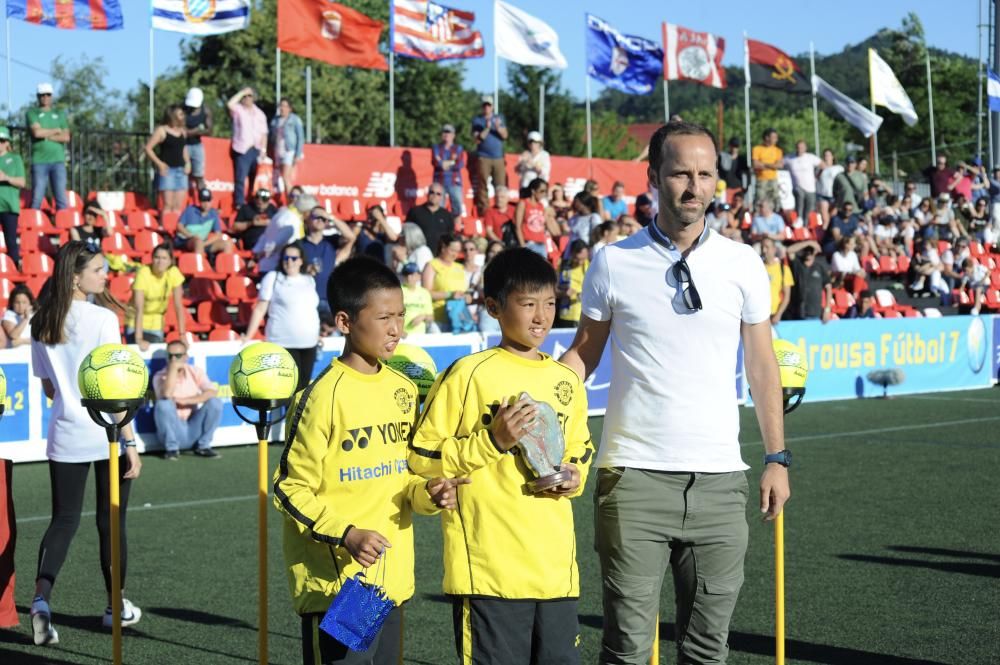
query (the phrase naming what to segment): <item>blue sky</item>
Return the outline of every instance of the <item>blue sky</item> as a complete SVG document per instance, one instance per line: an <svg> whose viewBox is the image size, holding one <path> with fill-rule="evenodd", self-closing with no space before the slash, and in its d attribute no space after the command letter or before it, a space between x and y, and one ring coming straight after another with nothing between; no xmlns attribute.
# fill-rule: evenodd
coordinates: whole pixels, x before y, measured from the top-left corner
<svg viewBox="0 0 1000 665"><path fill-rule="evenodd" d="M716 0L697 2L669 2L649 0L602 2L591 0L569 2L516 0L512 3L546 21L560 33L560 45L570 65L563 73L563 85L578 97L583 97L585 69L584 36L584 12L590 12L606 20L621 31L660 41L660 22L665 20L694 30L714 32L726 39L725 65L742 64L741 37L744 29L750 37L772 43L793 55L808 51L810 39L819 54L831 53L858 42L882 27L899 27L903 16L916 5L930 45L977 58L979 0L954 0L950 2L883 0L757 0ZM15 108L33 99L34 85L44 79L53 58L103 57L109 72L108 85L121 90L132 89L138 81L148 81L150 31L146 0L122 0L126 28L117 32L64 31L10 21L10 47L14 62L11 66L13 104ZM443 0L445 4L475 12L487 46L485 58L467 62L466 85L481 90L493 90L492 23L492 0ZM180 34L157 31L154 38L154 67L158 74L179 63ZM1 76L0 105L7 100L7 77ZM0 35L4 55L8 47L6 35ZM601 84L593 83L593 94L597 96ZM501 82L505 79L501 60Z"/></svg>

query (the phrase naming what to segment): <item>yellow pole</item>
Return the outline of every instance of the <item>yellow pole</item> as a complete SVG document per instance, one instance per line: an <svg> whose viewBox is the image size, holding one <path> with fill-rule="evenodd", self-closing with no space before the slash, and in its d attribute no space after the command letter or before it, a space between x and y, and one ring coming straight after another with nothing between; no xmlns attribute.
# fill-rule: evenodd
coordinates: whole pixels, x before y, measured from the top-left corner
<svg viewBox="0 0 1000 665"><path fill-rule="evenodd" d="M654 629L654 635L650 660L650 665L659 665L660 660L659 653L659 647L660 637L659 632L660 618L658 613L656 617Z"/></svg>
<svg viewBox="0 0 1000 665"><path fill-rule="evenodd" d="M267 520L268 476L267 441L263 438L258 441L258 574L259 601L258 614L259 619L258 638L259 665L268 665L268 612L267 561Z"/></svg>
<svg viewBox="0 0 1000 665"><path fill-rule="evenodd" d="M121 569L120 518L119 449L118 440L109 441L109 480L111 547L111 604L113 651L113 665L122 665L122 632L121 625L122 597L120 573Z"/></svg>
<svg viewBox="0 0 1000 665"><path fill-rule="evenodd" d="M784 543L783 510L775 519L775 561L776 625L776 665L784 665L785 659L785 607L784 584Z"/></svg>

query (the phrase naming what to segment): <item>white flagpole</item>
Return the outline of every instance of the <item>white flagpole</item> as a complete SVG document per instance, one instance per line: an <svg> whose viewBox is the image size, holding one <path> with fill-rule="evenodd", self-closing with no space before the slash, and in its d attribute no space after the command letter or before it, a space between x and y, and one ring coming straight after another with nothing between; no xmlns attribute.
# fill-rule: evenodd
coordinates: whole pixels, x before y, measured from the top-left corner
<svg viewBox="0 0 1000 665"><path fill-rule="evenodd" d="M499 86L499 60L498 51L496 47L496 31L498 6L496 2L494 2L494 73L494 113L500 114Z"/></svg>
<svg viewBox="0 0 1000 665"><path fill-rule="evenodd" d="M540 82L539 89L539 126L538 130L544 142L545 107L545 84Z"/></svg>
<svg viewBox="0 0 1000 665"><path fill-rule="evenodd" d="M744 30L744 55L745 83L745 133L746 139L744 157L747 161L749 167L752 167L751 150L752 152L751 139L750 104L749 98L751 81L750 81L749 58L749 52L746 32ZM751 188L751 193L750 200L753 201L755 194L755 184L754 171L750 168Z"/></svg>
<svg viewBox="0 0 1000 665"><path fill-rule="evenodd" d="M11 40L10 19L7 17L5 26L6 38L6 71L7 93L7 112L9 116L13 113L12 104L12 89L11 66Z"/></svg>
<svg viewBox="0 0 1000 665"><path fill-rule="evenodd" d="M928 90L929 123L931 140L931 163L936 163L936 145L934 121L933 98L931 72L929 56L929 50L925 50L926 57L925 61L926 65L927 84ZM977 145L977 155L981 149L981 121L982 115L981 110L982 98L982 84L980 78L979 92L980 96L979 131L977 135L979 142ZM876 143L876 155L877 153L877 141Z"/></svg>
<svg viewBox="0 0 1000 665"><path fill-rule="evenodd" d="M389 133L390 147L395 147L395 125L394 102L394 52L390 47L389 56Z"/></svg>
<svg viewBox="0 0 1000 665"><path fill-rule="evenodd" d="M812 42L810 42L810 58L811 74L810 83L812 90L813 124L814 131L815 153L819 157L821 154L818 120L818 111L816 90L811 78L815 76L815 64L814 47Z"/></svg>
<svg viewBox="0 0 1000 665"><path fill-rule="evenodd" d="M870 140L871 141L872 161L873 173L879 173L878 162L878 138L877 140L878 129L875 129ZM875 109L872 70L872 57L873 49L869 48L868 53L870 106L872 113L876 113Z"/></svg>
<svg viewBox="0 0 1000 665"><path fill-rule="evenodd" d="M275 105L276 109L281 97L281 52L280 48L276 47L276 66L275 99Z"/></svg>
<svg viewBox="0 0 1000 665"><path fill-rule="evenodd" d="M586 120L587 150L587 159L592 160L592 136L591 113L591 105L590 78L589 74L585 74Z"/></svg>
<svg viewBox="0 0 1000 665"><path fill-rule="evenodd" d="M668 83L667 79L663 79L663 84L664 113L664 122L668 124L670 117Z"/></svg>
<svg viewBox="0 0 1000 665"><path fill-rule="evenodd" d="M150 26L149 49L149 84L148 115L149 131L151 135L154 128L155 85L154 60L154 29Z"/></svg>
<svg viewBox="0 0 1000 665"><path fill-rule="evenodd" d="M312 143L312 84L311 65L307 65L305 70L306 82L306 143Z"/></svg>

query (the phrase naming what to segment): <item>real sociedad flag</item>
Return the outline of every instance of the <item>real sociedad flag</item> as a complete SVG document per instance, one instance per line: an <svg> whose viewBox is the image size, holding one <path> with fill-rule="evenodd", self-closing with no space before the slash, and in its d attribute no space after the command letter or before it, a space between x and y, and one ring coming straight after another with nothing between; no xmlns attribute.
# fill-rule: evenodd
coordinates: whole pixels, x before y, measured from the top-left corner
<svg viewBox="0 0 1000 665"><path fill-rule="evenodd" d="M198 35L215 35L247 28L250 21L250 0L152 0L152 27L156 29Z"/></svg>
<svg viewBox="0 0 1000 665"><path fill-rule="evenodd" d="M642 37L622 34L603 20L587 13L587 37L586 41L588 74L605 85L625 93L634 94L649 94L653 90L656 80L662 76L663 52L660 45Z"/></svg>

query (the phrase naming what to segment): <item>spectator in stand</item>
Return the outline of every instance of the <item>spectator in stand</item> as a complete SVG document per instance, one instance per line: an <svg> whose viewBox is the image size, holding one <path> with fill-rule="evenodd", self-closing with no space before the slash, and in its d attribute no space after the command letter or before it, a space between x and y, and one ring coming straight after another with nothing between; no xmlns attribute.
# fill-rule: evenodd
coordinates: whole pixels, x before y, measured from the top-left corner
<svg viewBox="0 0 1000 665"><path fill-rule="evenodd" d="M931 236L918 238L915 242L913 259L911 263L911 270L914 278L910 285L910 294L930 297L937 295L941 297L943 302L949 302L951 294L949 286L945 280L943 274L944 267L939 254L935 246L938 242L933 234Z"/></svg>
<svg viewBox="0 0 1000 665"><path fill-rule="evenodd" d="M294 359L299 373L297 390L303 389L311 380L316 357L320 331L319 302L314 278L304 272L302 242L296 241L281 247L279 268L266 274L260 283L257 302L252 311L246 333L240 337L245 342L255 338L265 315L268 315L265 330L265 339L288 350Z"/></svg>
<svg viewBox="0 0 1000 665"><path fill-rule="evenodd" d="M905 182L903 196L910 198L910 206L907 210L907 212L918 206L923 199L916 191L916 183L909 180Z"/></svg>
<svg viewBox="0 0 1000 665"><path fill-rule="evenodd" d="M455 217L460 217L464 215L464 190L462 173L466 166L466 154L462 146L455 143L455 127L449 123L442 127L441 134L441 142L433 146L431 152L433 171L433 182L441 185L448 200L450 210Z"/></svg>
<svg viewBox="0 0 1000 665"><path fill-rule="evenodd" d="M268 138L268 124L265 114L254 102L254 92L252 88L245 87L232 96L226 103L231 116L233 127L231 150L234 172L234 207L238 209L245 204L247 191L252 191L255 185L258 161L266 154Z"/></svg>
<svg viewBox="0 0 1000 665"><path fill-rule="evenodd" d="M870 290L864 289L858 295L857 301L849 307L843 318L850 319L863 318L861 319L882 318L875 309L876 300L873 294Z"/></svg>
<svg viewBox="0 0 1000 665"><path fill-rule="evenodd" d="M628 207L624 197L625 188L624 183L620 181L616 181L613 185L612 192L609 196L604 197L602 201L603 213L603 219L606 221L617 221L622 215L627 214Z"/></svg>
<svg viewBox="0 0 1000 665"><path fill-rule="evenodd" d="M397 241L399 234L392 229L381 206L376 204L369 207L366 211L366 218L355 233L355 241L356 253L369 256L384 264L386 263L388 248ZM338 251L338 263L350 256L350 248L342 241Z"/></svg>
<svg viewBox="0 0 1000 665"><path fill-rule="evenodd" d="M171 105L164 114L163 123L155 128L144 148L145 153L157 172L157 188L162 196L162 213L181 212L187 196L188 184L188 174L192 171L186 143L187 139L185 126L186 119L183 107L176 105ZM159 155L155 149L159 145Z"/></svg>
<svg viewBox="0 0 1000 665"><path fill-rule="evenodd" d="M463 240L463 255L462 262L465 270L467 301L469 311L475 320L482 315L480 305L482 304L477 297L477 289L482 280L482 272L485 261L484 251L488 246L488 241L481 237Z"/></svg>
<svg viewBox="0 0 1000 665"><path fill-rule="evenodd" d="M745 192L749 184L750 172L745 158L740 155L741 140L737 137L732 137L728 143L728 152L720 152L718 158L718 173L720 180L724 182L726 189L726 200L730 203L732 194L737 191Z"/></svg>
<svg viewBox="0 0 1000 665"><path fill-rule="evenodd" d="M462 250L461 241L455 235L445 234L438 239L438 255L427 264L422 273L422 284L432 295L434 321L442 332L447 332L451 330L450 320L446 309L447 301L457 299L465 299L467 303L472 300L467 293L465 269L458 261L458 257Z"/></svg>
<svg viewBox="0 0 1000 665"><path fill-rule="evenodd" d="M252 200L239 208L232 226L233 235L239 239L243 249L248 250L252 249L278 210L271 201L271 191L265 188L257 190Z"/></svg>
<svg viewBox="0 0 1000 665"><path fill-rule="evenodd" d="M775 213L770 198L760 198L757 205L757 215L754 216L751 227L752 240L755 242L767 237L778 243L782 243L785 236L785 223L781 215Z"/></svg>
<svg viewBox="0 0 1000 665"><path fill-rule="evenodd" d="M588 179L585 183L582 191L594 196L597 201L598 207L596 211L604 220L603 198L600 193L600 187L598 182L593 179Z"/></svg>
<svg viewBox="0 0 1000 665"><path fill-rule="evenodd" d="M936 202L930 197L926 197L921 200L919 205L913 210L911 214L917 225L920 235L924 236L935 232L934 221L936 213ZM947 199L947 193L943 196Z"/></svg>
<svg viewBox="0 0 1000 665"><path fill-rule="evenodd" d="M82 225L69 229L70 239L84 242L95 252L101 252L101 242L105 235L103 226L96 226L99 218L106 227L107 219L107 214L96 202L88 203L84 211Z"/></svg>
<svg viewBox="0 0 1000 665"><path fill-rule="evenodd" d="M622 239L629 237L641 231L643 227L638 223L634 216L626 214L620 217L618 221L619 237Z"/></svg>
<svg viewBox="0 0 1000 665"><path fill-rule="evenodd" d="M157 438L164 447L164 459L174 461L179 458L179 450L190 448L195 455L207 458L217 458L222 457L212 447L215 432L221 421L223 407L218 395L217 385L209 379L204 370L189 363L187 344L180 340L173 340L167 346L167 365L153 376L153 386L156 399L154 414Z"/></svg>
<svg viewBox="0 0 1000 665"><path fill-rule="evenodd" d="M837 244L837 251L833 253L831 260L831 270L835 279L842 280L849 276L866 277L866 273L861 267L858 254L856 251L857 240L855 236L842 236Z"/></svg>
<svg viewBox="0 0 1000 665"><path fill-rule="evenodd" d="M822 224L828 224L831 214L831 208L834 204L834 183L837 176L844 171L844 167L835 163L835 157L833 151L828 148L823 151L823 156L817 183L817 202Z"/></svg>
<svg viewBox="0 0 1000 665"><path fill-rule="evenodd" d="M788 254L794 282L788 307L783 317L790 320L829 320L832 307L832 286L830 274L825 262L820 255L822 248L814 241L805 241L788 247ZM827 299L824 305L824 293Z"/></svg>
<svg viewBox="0 0 1000 665"><path fill-rule="evenodd" d="M781 320L791 301L791 291L795 281L790 266L777 256L776 243L772 238L764 238L761 242L761 256L765 266L770 284L771 304L771 325L777 325Z"/></svg>
<svg viewBox="0 0 1000 665"><path fill-rule="evenodd" d="M807 151L807 145L805 141L800 139L796 144L796 156L786 159L786 165L791 175L793 184L793 192L798 219L804 224L808 224L808 216L816 209L817 181L816 174L823 164L822 160L814 154Z"/></svg>
<svg viewBox="0 0 1000 665"><path fill-rule="evenodd" d="M279 103L277 115L271 120L269 137L271 144L271 151L273 162L280 170L281 191L288 191L295 186L297 165L304 157L305 136L303 123L300 117L296 114L288 98L282 98Z"/></svg>
<svg viewBox="0 0 1000 665"><path fill-rule="evenodd" d="M829 257L836 251L838 244L842 238L854 236L858 232L860 221L858 216L855 212L854 202L846 201L839 211L831 220L824 235L823 253Z"/></svg>
<svg viewBox="0 0 1000 665"><path fill-rule="evenodd" d="M568 222L568 230L570 237L570 243L576 240L580 240L589 245L594 232L604 221L597 211L597 202L596 198L584 191L580 191L573 199L573 208L574 214ZM570 258L570 248L567 246L565 257Z"/></svg>
<svg viewBox="0 0 1000 665"><path fill-rule="evenodd" d="M32 184L32 209L40 209L44 200L47 188L51 187L56 209L60 210L68 207L66 187L67 178L65 165L66 157L65 147L71 140L67 114L53 107L53 86L49 83L42 83L37 86L36 95L38 105L28 110L26 114L26 123L31 133L32 149L31 162Z"/></svg>
<svg viewBox="0 0 1000 665"><path fill-rule="evenodd" d="M20 269L21 265L21 259L19 250L20 242L17 230L20 207L20 191L26 185L24 164L20 156L11 151L11 135L8 128L0 126L0 230L3 234L8 255Z"/></svg>
<svg viewBox="0 0 1000 665"><path fill-rule="evenodd" d="M476 161L475 204L479 215L484 215L489 203L488 189L491 177L494 188L507 185L507 180L504 159L504 142L508 136L508 130L502 116L493 113L492 96L482 96L482 113L472 120L472 135L476 149Z"/></svg>
<svg viewBox="0 0 1000 665"><path fill-rule="evenodd" d="M431 292L421 285L422 274L415 263L405 263L402 268L401 272L403 279L403 301L405 309L404 322L404 337L413 334L438 333L440 329L434 319L434 313Z"/></svg>
<svg viewBox="0 0 1000 665"><path fill-rule="evenodd" d="M233 242L223 233L218 209L212 206L212 192L206 188L198 191L198 205L189 205L179 218L175 236L175 248L193 252L197 254L215 254L232 252L234 248Z"/></svg>
<svg viewBox="0 0 1000 665"><path fill-rule="evenodd" d="M988 179L989 187L990 214L993 224L1000 222L1000 166L993 170L992 176Z"/></svg>
<svg viewBox="0 0 1000 665"><path fill-rule="evenodd" d="M950 190L949 186L953 179L955 174L954 170L948 167L948 157L944 154L938 154L936 160L936 164L928 167L924 169L923 174L930 182L931 196L936 198L942 194L949 194Z"/></svg>
<svg viewBox="0 0 1000 665"><path fill-rule="evenodd" d="M752 150L752 162L756 177L756 201L767 200L771 201L773 210L781 210L780 194L777 177L777 171L784 168L785 164L782 150L778 145L778 132L772 128L767 128L762 135L763 143L759 145L755 145Z"/></svg>
<svg viewBox="0 0 1000 665"><path fill-rule="evenodd" d="M347 259L351 254L356 238L355 232L345 223L329 213L321 206L316 206L310 212L305 222L306 234L301 243L305 266L305 273L313 277L318 298L318 309L320 316L332 315L327 298L327 286L332 272L336 265ZM327 230L332 228L336 229L336 234L329 238L325 235Z"/></svg>
<svg viewBox="0 0 1000 665"><path fill-rule="evenodd" d="M960 211L965 219L965 226L970 236L974 237L977 241L981 243L985 242L986 229L990 226L990 215L988 207L988 198L981 197L975 200L975 206L965 206Z"/></svg>
<svg viewBox="0 0 1000 665"><path fill-rule="evenodd" d="M962 262L960 277L956 286L962 290L968 290L972 296L972 307L968 314L975 316L979 315L984 301L986 289L989 288L991 279L989 269L972 258L967 258Z"/></svg>
<svg viewBox="0 0 1000 665"><path fill-rule="evenodd" d="M484 334L501 332L498 320L487 313L485 307L481 307L479 311L479 315L477 323L478 330ZM488 244L485 253L483 272L491 260L506 248L502 242L493 241ZM472 295L473 301L481 305L485 305L484 286L481 272L479 281L474 288Z"/></svg>
<svg viewBox="0 0 1000 665"><path fill-rule="evenodd" d="M8 303L8 308L4 313L0 324L7 339L7 346L11 348L30 344L31 340L30 331L30 321L37 306L36 300L30 289L25 284L19 284L11 290Z"/></svg>
<svg viewBox="0 0 1000 665"><path fill-rule="evenodd" d="M559 184L551 184L549 188L549 207L553 210L557 222L563 222L568 220L572 212L572 202L566 198L565 188Z"/></svg>
<svg viewBox="0 0 1000 665"><path fill-rule="evenodd" d="M563 260L559 275L559 280L557 289L558 303L558 320L556 324L559 327L574 328L579 325L582 313L581 295L585 276L590 264L590 251L587 241L577 239L572 241L568 247L567 258Z"/></svg>
<svg viewBox="0 0 1000 665"><path fill-rule="evenodd" d="M966 230L959 222L956 213L966 201L964 195L958 195L954 203L948 195L944 193L938 200L933 219L934 231L939 239L951 241L956 238L967 235Z"/></svg>
<svg viewBox="0 0 1000 665"><path fill-rule="evenodd" d="M519 176L520 188L527 188L534 179L539 178L548 182L551 172L551 156L543 147L543 140L541 134L537 131L530 131L527 137L527 148L521 155L515 169Z"/></svg>
<svg viewBox="0 0 1000 665"><path fill-rule="evenodd" d="M728 227L731 216L731 205L721 201L717 201L711 205L706 213L705 220L707 226L716 232L721 233Z"/></svg>
<svg viewBox="0 0 1000 665"><path fill-rule="evenodd" d="M592 255L607 245L617 242L618 238L617 229L617 225L611 222L602 222L599 226L595 228L591 236L591 253Z"/></svg>
<svg viewBox="0 0 1000 665"><path fill-rule="evenodd" d="M867 175L859 170L857 158L849 155L846 160L846 168L844 172L840 173L834 178L833 191L836 208L842 212L844 205L850 202L855 209L859 208L864 198L868 183Z"/></svg>
<svg viewBox="0 0 1000 665"><path fill-rule="evenodd" d="M444 187L438 183L432 183L428 189L427 200L423 204L410 208L405 221L417 224L422 230L428 246L436 247L441 237L453 234L455 230L455 218L448 210L443 207Z"/></svg>
<svg viewBox="0 0 1000 665"><path fill-rule="evenodd" d="M392 248L393 268L398 272L405 263L415 263L422 274L425 268L434 257L428 246L423 232L417 224L410 222L402 224L401 232L396 243Z"/></svg>
<svg viewBox="0 0 1000 665"><path fill-rule="evenodd" d="M969 161L968 166L969 172L972 180L971 185L972 196L970 201L974 203L981 198L989 198L989 178L981 158L976 156Z"/></svg>
<svg viewBox="0 0 1000 665"><path fill-rule="evenodd" d="M544 257L547 257L546 238L547 230L554 235L559 235L560 231L554 219L554 215L547 215L545 202L548 188L546 181L536 177L528 186L528 198L519 200L515 210L515 230L519 246L525 247Z"/></svg>
<svg viewBox="0 0 1000 665"><path fill-rule="evenodd" d="M512 224L508 229L508 239L513 246L517 244L516 234L513 230L513 223L515 211L515 206L509 202L509 195L508 190L504 185L495 189L495 205L487 210L484 220L484 230L486 238L492 241L505 242L505 225Z"/></svg>
<svg viewBox="0 0 1000 665"><path fill-rule="evenodd" d="M206 188L205 175L206 162L204 147L202 143L202 136L212 136L213 122L211 110L204 103L204 94L200 88L192 87L187 92L184 103L186 136L186 145L191 166L190 177L194 179L196 191Z"/></svg>
<svg viewBox="0 0 1000 665"><path fill-rule="evenodd" d="M314 196L306 194L301 194L293 198L290 204L282 207L269 222L264 232L258 239L253 248L254 255L259 264L260 273L267 273L279 268L281 255L280 251L285 245L301 238L303 234L303 225L304 217L318 204Z"/></svg>
<svg viewBox="0 0 1000 665"><path fill-rule="evenodd" d="M154 248L150 265L140 267L132 286L132 305L127 314L125 336L127 343L137 344L142 351L148 350L151 343L161 343L165 341L164 316L169 306L174 308L180 338L184 339L186 335L186 310L183 303L185 277L174 264L174 258L171 246L165 243Z"/></svg>
<svg viewBox="0 0 1000 665"><path fill-rule="evenodd" d="M635 208L635 217L640 226L647 227L653 220L655 214L652 210L652 204L649 195L645 192L636 197Z"/></svg>
<svg viewBox="0 0 1000 665"><path fill-rule="evenodd" d="M960 161L951 179L947 185L948 189L947 193L951 196L952 200L956 200L961 196L967 201L972 199L972 194L973 176L965 162Z"/></svg>

